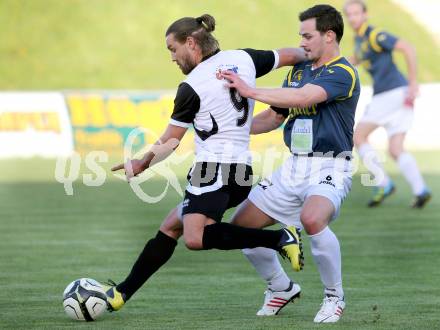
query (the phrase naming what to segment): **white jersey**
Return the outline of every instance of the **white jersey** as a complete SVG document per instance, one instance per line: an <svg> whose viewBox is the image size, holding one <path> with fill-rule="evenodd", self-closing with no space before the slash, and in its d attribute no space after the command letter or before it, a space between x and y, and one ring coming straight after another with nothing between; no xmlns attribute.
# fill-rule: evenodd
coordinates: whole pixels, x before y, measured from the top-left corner
<svg viewBox="0 0 440 330"><path fill-rule="evenodd" d="M195 131L196 162L239 163L251 164L251 157L248 149L250 136L250 131L255 101L250 99L242 98L235 89L231 89L225 86L227 82L220 77L220 71L233 70L249 85L254 87L256 78L265 74L278 67L279 57L277 51L264 51L250 49L238 50L217 51L197 65L187 77L179 86L174 103L174 110L169 124L188 128L192 123Z"/></svg>

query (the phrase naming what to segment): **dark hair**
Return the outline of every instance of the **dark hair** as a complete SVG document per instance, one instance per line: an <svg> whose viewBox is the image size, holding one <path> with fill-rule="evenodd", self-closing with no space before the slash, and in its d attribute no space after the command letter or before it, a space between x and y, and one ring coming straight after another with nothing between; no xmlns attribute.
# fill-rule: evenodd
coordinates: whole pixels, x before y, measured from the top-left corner
<svg viewBox="0 0 440 330"><path fill-rule="evenodd" d="M205 14L197 18L189 17L185 17L178 20L171 24L168 28L165 35L174 34L174 38L180 43L184 43L188 37L193 37L201 48L203 56L209 55L219 48L218 42L211 33L215 30L215 18L208 14Z"/></svg>
<svg viewBox="0 0 440 330"><path fill-rule="evenodd" d="M299 20L302 22L312 18L316 18L316 28L319 32L324 33L330 30L336 34L336 39L338 44L342 38L344 27L343 19L341 13L333 7L329 5L317 5L306 10L299 15Z"/></svg>
<svg viewBox="0 0 440 330"><path fill-rule="evenodd" d="M366 4L364 0L347 0L344 5L344 10L346 9L348 5L355 4L356 4L360 5L363 11L363 12L367 12L367 8Z"/></svg>

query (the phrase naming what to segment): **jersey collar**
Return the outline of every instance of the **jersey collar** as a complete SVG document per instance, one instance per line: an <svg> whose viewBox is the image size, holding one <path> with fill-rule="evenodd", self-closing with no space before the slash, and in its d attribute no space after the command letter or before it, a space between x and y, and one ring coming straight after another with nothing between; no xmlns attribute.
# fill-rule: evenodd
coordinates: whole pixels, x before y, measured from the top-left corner
<svg viewBox="0 0 440 330"><path fill-rule="evenodd" d="M320 68L322 68L328 66L333 63L341 59L342 57L342 55L339 55L334 58L330 60L322 65L318 67L314 68L312 63L309 64L311 68L312 71L314 71Z"/></svg>
<svg viewBox="0 0 440 330"><path fill-rule="evenodd" d="M340 55L336 57L325 63L324 66L328 66L333 63L337 61L342 58L342 55Z"/></svg>
<svg viewBox="0 0 440 330"><path fill-rule="evenodd" d="M217 49L213 52L209 54L202 58L201 62L205 61L206 60L220 52L220 49L219 48Z"/></svg>

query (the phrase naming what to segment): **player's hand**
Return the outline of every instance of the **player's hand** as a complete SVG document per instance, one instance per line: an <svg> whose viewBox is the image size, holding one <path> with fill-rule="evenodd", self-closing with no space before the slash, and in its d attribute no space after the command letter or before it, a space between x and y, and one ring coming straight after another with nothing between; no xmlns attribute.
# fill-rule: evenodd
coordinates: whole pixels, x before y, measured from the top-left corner
<svg viewBox="0 0 440 330"><path fill-rule="evenodd" d="M123 169L125 170L125 173L128 181L135 176L136 176L141 173L145 170L145 166L143 160L134 159L133 160L129 160L125 163L117 165L111 168L112 171L117 171Z"/></svg>
<svg viewBox="0 0 440 330"><path fill-rule="evenodd" d="M242 97L251 97L252 88L247 85L236 73L231 70L221 71L221 76L229 82L226 85L226 87L233 88L235 88L239 93Z"/></svg>
<svg viewBox="0 0 440 330"><path fill-rule="evenodd" d="M412 108L414 107L414 102L417 96L418 96L419 88L417 83L413 83L415 84L410 84L407 91L404 102L405 106Z"/></svg>

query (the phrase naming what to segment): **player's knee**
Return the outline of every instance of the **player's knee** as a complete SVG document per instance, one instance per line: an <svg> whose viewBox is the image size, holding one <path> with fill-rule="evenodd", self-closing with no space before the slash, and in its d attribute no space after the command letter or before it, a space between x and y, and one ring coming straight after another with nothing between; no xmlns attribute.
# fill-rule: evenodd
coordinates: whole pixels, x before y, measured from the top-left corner
<svg viewBox="0 0 440 330"><path fill-rule="evenodd" d="M191 250L199 250L203 249L203 246L202 239L197 237L192 236L194 237L186 237L184 238L186 247Z"/></svg>
<svg viewBox="0 0 440 330"><path fill-rule="evenodd" d="M312 235L318 232L321 225L321 224L318 220L318 219L317 215L313 212L303 212L301 215L301 221L305 230L307 234Z"/></svg>
<svg viewBox="0 0 440 330"><path fill-rule="evenodd" d="M390 145L389 149L389 153L391 157L395 160L397 160L402 153L403 152L403 148L399 146L396 146Z"/></svg>
<svg viewBox="0 0 440 330"><path fill-rule="evenodd" d="M203 246L201 242L196 240L185 240L185 246L190 250L199 250L203 249Z"/></svg>
<svg viewBox="0 0 440 330"><path fill-rule="evenodd" d="M307 234L312 234L314 228L316 223L316 218L313 214L312 212L305 212L301 214L301 223L302 223Z"/></svg>
<svg viewBox="0 0 440 330"><path fill-rule="evenodd" d="M173 238L177 240L178 239L182 236L183 232L183 227L174 226L169 224L170 223L163 223L160 227L160 231L167 235L168 236Z"/></svg>

